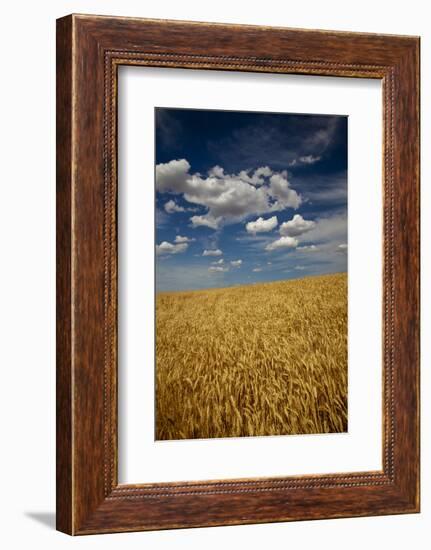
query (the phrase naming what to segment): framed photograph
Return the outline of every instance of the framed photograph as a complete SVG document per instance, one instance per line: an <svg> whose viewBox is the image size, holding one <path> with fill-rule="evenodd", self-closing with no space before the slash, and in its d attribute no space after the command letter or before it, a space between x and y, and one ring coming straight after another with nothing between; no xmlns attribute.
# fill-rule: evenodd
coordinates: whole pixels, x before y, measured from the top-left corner
<svg viewBox="0 0 431 550"><path fill-rule="evenodd" d="M419 512L419 37L76 15L57 20L57 529L71 535L405 513Z"/></svg>

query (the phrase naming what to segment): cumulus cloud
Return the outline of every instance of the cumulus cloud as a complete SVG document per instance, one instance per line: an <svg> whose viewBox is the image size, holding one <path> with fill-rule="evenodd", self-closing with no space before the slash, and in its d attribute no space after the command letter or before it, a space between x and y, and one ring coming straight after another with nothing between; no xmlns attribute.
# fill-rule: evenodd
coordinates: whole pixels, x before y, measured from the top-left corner
<svg viewBox="0 0 431 550"><path fill-rule="evenodd" d="M175 238L174 242L178 244L181 243L189 243L195 241L196 239L178 235Z"/></svg>
<svg viewBox="0 0 431 550"><path fill-rule="evenodd" d="M177 212L185 212L185 208L184 208L180 206L173 200L169 200L169 201L165 203L164 208L167 213L170 214Z"/></svg>
<svg viewBox="0 0 431 550"><path fill-rule="evenodd" d="M214 176L219 178L223 178L224 176L224 169L221 167L217 165L216 165L208 171L208 175L210 176Z"/></svg>
<svg viewBox="0 0 431 550"><path fill-rule="evenodd" d="M265 182L265 178L271 176L273 172L268 166L264 166L266 167L261 167L255 170L251 176L250 175L251 171L247 170L240 171L238 175L240 179L248 183L252 184L256 186L261 185Z"/></svg>
<svg viewBox="0 0 431 550"><path fill-rule="evenodd" d="M290 185L286 171L278 172L273 172L268 166L260 167L253 171L242 170L237 174L226 174L221 166L216 166L211 169L206 177L198 173L190 174L190 163L185 159L180 159L156 165L156 187L159 192L181 195L187 202L198 205L207 209L205 214L191 217L190 221L193 227L206 226L213 229L217 229L224 223L232 223L241 221L249 216L281 211L287 208L297 209L301 203L301 197Z"/></svg>
<svg viewBox="0 0 431 550"><path fill-rule="evenodd" d="M156 166L156 187L159 192L167 192L175 190L180 193L185 189L185 182L188 176L190 165L186 159L181 159L179 160L172 160L167 163L161 163Z"/></svg>
<svg viewBox="0 0 431 550"><path fill-rule="evenodd" d="M261 272L262 270L262 268L260 267L255 267L257 268L253 268L252 271L255 272Z"/></svg>
<svg viewBox="0 0 431 550"><path fill-rule="evenodd" d="M276 216L271 217L265 220L264 218L260 217L257 220L246 223L246 229L248 233L255 233L253 234L272 231L278 224L278 220Z"/></svg>
<svg viewBox="0 0 431 550"><path fill-rule="evenodd" d="M279 231L281 235L293 237L301 235L313 229L316 225L315 221L308 220L304 220L300 214L295 214L292 219L288 221L283 223L280 227Z"/></svg>
<svg viewBox="0 0 431 550"><path fill-rule="evenodd" d="M291 188L285 170L281 173L273 174L270 178L270 184L269 193L275 201L271 209L272 211L283 210L287 207L290 207L296 209L301 205L301 197Z"/></svg>
<svg viewBox="0 0 431 550"><path fill-rule="evenodd" d="M193 227L205 226L215 230L219 228L219 225L222 219L221 217L215 218L208 214L206 215L192 216L190 219Z"/></svg>
<svg viewBox="0 0 431 550"><path fill-rule="evenodd" d="M209 272L218 273L224 272L228 272L229 270L229 268L228 267L216 266L210 266L208 269Z"/></svg>
<svg viewBox="0 0 431 550"><path fill-rule="evenodd" d="M188 247L188 243L184 242L176 244L170 243L166 241L161 242L163 243L156 245L156 254L161 255L178 254L186 251Z"/></svg>
<svg viewBox="0 0 431 550"><path fill-rule="evenodd" d="M224 253L219 249L213 249L209 250L205 249L202 255L205 256L220 256Z"/></svg>
<svg viewBox="0 0 431 550"><path fill-rule="evenodd" d="M240 267L242 264L242 260L240 259L232 261L229 263L234 267Z"/></svg>
<svg viewBox="0 0 431 550"><path fill-rule="evenodd" d="M279 239L268 244L265 248L265 250L270 251L272 251L282 249L296 248L298 244L298 240L295 238L287 236L284 236Z"/></svg>
<svg viewBox="0 0 431 550"><path fill-rule="evenodd" d="M225 259L221 258L219 260L212 262L212 265L220 265L224 264L224 260Z"/></svg>

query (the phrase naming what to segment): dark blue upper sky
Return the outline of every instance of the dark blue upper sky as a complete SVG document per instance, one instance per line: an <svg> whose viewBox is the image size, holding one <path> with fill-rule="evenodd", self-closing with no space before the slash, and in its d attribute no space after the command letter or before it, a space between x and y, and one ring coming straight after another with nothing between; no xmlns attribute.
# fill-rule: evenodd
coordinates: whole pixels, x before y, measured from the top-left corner
<svg viewBox="0 0 431 550"><path fill-rule="evenodd" d="M227 286L306 276L347 270L347 117L313 115L156 108L156 215L157 289L161 291Z"/></svg>

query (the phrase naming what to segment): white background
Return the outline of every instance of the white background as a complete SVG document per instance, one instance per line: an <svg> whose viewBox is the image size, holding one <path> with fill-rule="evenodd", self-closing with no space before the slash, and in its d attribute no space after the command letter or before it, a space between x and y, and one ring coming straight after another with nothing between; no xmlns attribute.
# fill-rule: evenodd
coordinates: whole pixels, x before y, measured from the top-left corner
<svg viewBox="0 0 431 550"><path fill-rule="evenodd" d="M409 2L364 0L356 3L335 0L289 3L267 0L263 3L222 1L214 2L191 1L84 0L35 3L16 0L3 6L0 38L2 42L2 85L0 89L1 173L0 227L2 264L0 273L1 363L3 377L0 396L1 440L1 543L7 549L33 547L46 549L79 548L180 548L195 549L243 546L250 548L270 547L352 549L387 547L393 549L428 548L431 518L430 437L431 392L430 383L431 339L424 337L422 348L422 375L423 397L422 418L423 436L422 515L334 520L326 521L98 536L73 539L54 531L54 449L55 315L54 300L55 200L55 18L71 12L94 13L345 30L413 34L422 35L422 149L425 154L431 150L430 96L431 36L427 3L415 0ZM423 249L422 276L423 309L422 324L424 336L431 332L431 216L430 164L423 153L422 234Z"/></svg>
<svg viewBox="0 0 431 550"><path fill-rule="evenodd" d="M379 80L234 73L135 67L121 67L119 75L119 411L119 481L125 483L263 477L338 472L382 470L381 402L382 365L381 360L382 309L381 305L382 255L382 88ZM277 113L287 109L296 113L348 114L348 174L349 312L349 347L348 433L338 434L170 441L154 441L154 284L152 277L154 262L154 199L152 194L154 165L154 106L255 111L272 110ZM367 204L367 224L363 220L363 204ZM364 395L368 397L364 409Z"/></svg>

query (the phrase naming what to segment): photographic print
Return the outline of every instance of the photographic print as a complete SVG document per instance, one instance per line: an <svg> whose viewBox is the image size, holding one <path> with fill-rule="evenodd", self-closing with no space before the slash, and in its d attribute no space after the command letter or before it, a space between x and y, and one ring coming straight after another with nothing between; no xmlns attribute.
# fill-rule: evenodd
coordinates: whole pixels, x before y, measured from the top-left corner
<svg viewBox="0 0 431 550"><path fill-rule="evenodd" d="M348 431L347 306L347 116L160 108L155 109L156 275L156 440L167 440L335 433Z"/></svg>

